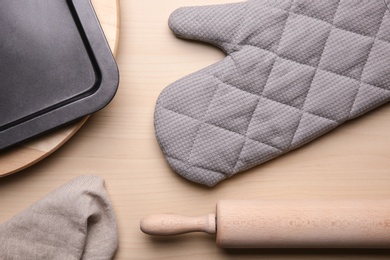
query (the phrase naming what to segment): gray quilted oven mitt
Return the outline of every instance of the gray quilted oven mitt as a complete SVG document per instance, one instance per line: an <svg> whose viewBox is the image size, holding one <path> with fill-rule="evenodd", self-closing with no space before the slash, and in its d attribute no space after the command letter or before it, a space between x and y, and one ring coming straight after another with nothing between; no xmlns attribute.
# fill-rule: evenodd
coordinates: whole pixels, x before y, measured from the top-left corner
<svg viewBox="0 0 390 260"><path fill-rule="evenodd" d="M254 0L240 3L199 7L187 7L176 10L169 19L169 25L177 37L206 41L219 47L229 55L220 62L179 80L168 87L162 92L157 102L155 114L155 128L158 141L171 167L182 176L192 181L211 186L235 174L253 167L306 144L342 124L388 102L390 98L390 15L385 0Z"/></svg>

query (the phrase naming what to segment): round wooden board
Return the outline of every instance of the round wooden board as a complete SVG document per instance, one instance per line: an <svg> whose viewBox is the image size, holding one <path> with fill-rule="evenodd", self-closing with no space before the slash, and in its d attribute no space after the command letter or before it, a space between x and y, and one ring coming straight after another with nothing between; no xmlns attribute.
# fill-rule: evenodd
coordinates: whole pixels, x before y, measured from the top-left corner
<svg viewBox="0 0 390 260"><path fill-rule="evenodd" d="M87 120L88 116L75 123L71 124L49 133L43 136L24 143L20 145L0 153L0 177L2 177L17 172L30 166L42 160L62 146L67 141L80 129ZM91 0L108 42L115 56L116 54L119 36L120 18L119 0Z"/></svg>

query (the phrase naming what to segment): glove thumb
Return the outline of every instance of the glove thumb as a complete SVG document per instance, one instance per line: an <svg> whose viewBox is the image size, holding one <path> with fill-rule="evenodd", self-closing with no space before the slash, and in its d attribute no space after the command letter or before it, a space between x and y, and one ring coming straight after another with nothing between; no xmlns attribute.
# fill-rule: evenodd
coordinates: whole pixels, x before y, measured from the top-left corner
<svg viewBox="0 0 390 260"><path fill-rule="evenodd" d="M217 46L227 53L233 51L233 45L231 41L241 24L247 3L242 3L193 7L183 7L178 9L172 13L169 19L169 26L173 32L177 37L207 42Z"/></svg>

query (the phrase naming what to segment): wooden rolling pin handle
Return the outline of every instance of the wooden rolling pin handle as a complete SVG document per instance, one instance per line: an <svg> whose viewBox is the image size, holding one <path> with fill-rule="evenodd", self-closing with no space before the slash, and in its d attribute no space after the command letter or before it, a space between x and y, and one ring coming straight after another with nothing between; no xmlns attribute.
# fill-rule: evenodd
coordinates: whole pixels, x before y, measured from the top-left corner
<svg viewBox="0 0 390 260"><path fill-rule="evenodd" d="M158 215L154 215L146 217L141 220L140 227L143 232L150 235L164 236L175 235L192 232L204 232L210 234L216 234L216 218L215 214L209 214L205 216L199 217L191 217L175 215L163 214Z"/></svg>

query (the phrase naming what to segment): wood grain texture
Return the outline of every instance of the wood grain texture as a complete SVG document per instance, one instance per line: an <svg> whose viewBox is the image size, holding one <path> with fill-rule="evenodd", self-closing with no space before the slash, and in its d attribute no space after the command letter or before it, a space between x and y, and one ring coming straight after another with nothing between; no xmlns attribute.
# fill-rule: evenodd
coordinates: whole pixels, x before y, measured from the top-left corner
<svg viewBox="0 0 390 260"><path fill-rule="evenodd" d="M313 200L309 199L295 200L286 199L280 200L270 199L272 200L242 200L220 201L217 206L217 244L223 248L390 248L390 200Z"/></svg>
<svg viewBox="0 0 390 260"><path fill-rule="evenodd" d="M4 152L0 152L0 177L2 177L16 172L26 168L42 160L58 149L72 137L83 125L87 121L88 117L83 118L83 119L54 131L17 146ZM108 42L115 56L118 45L120 24L119 9L119 4L118 0L91 0L102 27L105 33Z"/></svg>
<svg viewBox="0 0 390 260"><path fill-rule="evenodd" d="M78 132L64 145L49 157L37 164L16 174L0 179L0 223L10 218L46 194L80 174L94 174L105 178L107 189L117 215L121 245L114 259L151 259L188 260L211 259L217 260L278 259L389 259L390 251L370 250L223 250L215 246L215 237L204 234L188 234L173 238L152 239L139 230L139 221L145 216L158 213L177 214L195 216L215 212L215 203L222 199L301 199L310 198L349 199L367 199L390 198L390 105L384 106L335 130L314 142L286 155L227 180L211 189L190 183L172 172L165 161L155 138L153 124L154 105L159 94L169 83L222 59L225 55L213 46L174 38L167 25L168 15L180 6L203 5L230 2L226 0L122 0L121 5L121 32L117 60L121 77L118 93L110 105L90 118Z"/></svg>

